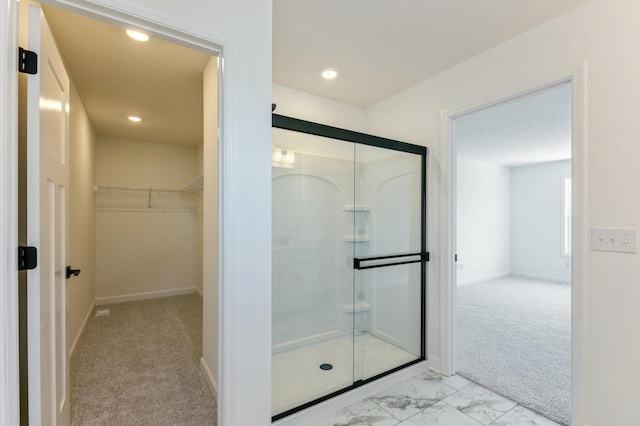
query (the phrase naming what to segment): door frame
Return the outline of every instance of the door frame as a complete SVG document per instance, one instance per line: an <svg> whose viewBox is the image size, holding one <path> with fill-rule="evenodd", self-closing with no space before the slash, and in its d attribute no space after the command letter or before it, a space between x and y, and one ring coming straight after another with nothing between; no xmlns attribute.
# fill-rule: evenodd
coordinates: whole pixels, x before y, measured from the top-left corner
<svg viewBox="0 0 640 426"><path fill-rule="evenodd" d="M587 63L583 62L578 68L552 77L516 91L511 91L464 107L443 111L441 117L440 149L442 154L440 225L441 250L440 265L442 276L440 287L440 310L439 314L441 325L440 344L442 349L440 370L443 374L451 375L456 373L457 339L457 294L456 271L456 149L452 122L458 117L548 88L561 83L571 83L572 89L572 144L572 222L571 343L571 378L572 424L584 424L585 415L584 392L586 384L586 368L588 319L586 313L588 302L588 292L586 266L588 236L586 163L587 141L586 123L587 97Z"/></svg>
<svg viewBox="0 0 640 426"><path fill-rule="evenodd" d="M0 137L0 305L0 345L3 349L0 353L0 424L15 425L19 424L20 411L19 404L19 361L18 350L19 346L18 325L18 280L17 261L18 229L17 225L18 191L18 176L17 159L18 151L17 136L18 118L17 111L18 99L17 90L18 86L16 45L17 41L16 23L19 2L7 1L0 9L0 21L9 31L0 31L0 47L4 65L0 75L0 101L7 114L0 114L0 129L4 129Z"/></svg>
<svg viewBox="0 0 640 426"><path fill-rule="evenodd" d="M231 272L234 268L235 231L233 186L236 180L236 118L231 106L236 104L237 93L234 73L224 71L235 67L235 45L230 37L198 27L188 26L184 22L142 7L125 9L126 4L111 5L97 4L81 0L41 0L40 3L113 24L134 26L169 41L218 56L221 65L218 71L218 102L219 148L218 163L219 199L219 269L217 277L219 284L218 359L218 424L232 423L238 412L237 396L233 390L237 350L232 332L236 301ZM0 149L0 204L0 280L0 342L6 350L0 351L0 424L20 424L19 380L18 289L17 255L18 235L18 96L17 59L19 2L8 0L0 8L0 20L8 30L0 33L0 46L6 64L0 72L0 94L6 114L0 116L0 124L5 130L0 136L3 145Z"/></svg>

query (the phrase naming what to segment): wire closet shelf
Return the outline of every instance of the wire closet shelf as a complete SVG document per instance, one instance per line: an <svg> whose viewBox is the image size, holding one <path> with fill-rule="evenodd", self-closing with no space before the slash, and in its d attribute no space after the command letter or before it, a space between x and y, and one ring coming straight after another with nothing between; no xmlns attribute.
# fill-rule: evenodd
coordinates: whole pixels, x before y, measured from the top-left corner
<svg viewBox="0 0 640 426"><path fill-rule="evenodd" d="M95 192L96 200L96 211L111 212L154 212L197 213L198 207L198 202L201 198L201 189L196 185L189 185L182 189L143 188L139 188L112 186L98 186Z"/></svg>

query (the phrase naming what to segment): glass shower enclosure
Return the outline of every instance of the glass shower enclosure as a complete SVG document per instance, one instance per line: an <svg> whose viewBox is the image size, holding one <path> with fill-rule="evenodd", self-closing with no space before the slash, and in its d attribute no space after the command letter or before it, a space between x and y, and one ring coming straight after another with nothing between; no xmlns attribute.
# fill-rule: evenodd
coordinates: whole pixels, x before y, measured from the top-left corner
<svg viewBox="0 0 640 426"><path fill-rule="evenodd" d="M300 410L425 359L426 252L426 148L401 142L273 114L272 146L272 417L277 420Z"/></svg>

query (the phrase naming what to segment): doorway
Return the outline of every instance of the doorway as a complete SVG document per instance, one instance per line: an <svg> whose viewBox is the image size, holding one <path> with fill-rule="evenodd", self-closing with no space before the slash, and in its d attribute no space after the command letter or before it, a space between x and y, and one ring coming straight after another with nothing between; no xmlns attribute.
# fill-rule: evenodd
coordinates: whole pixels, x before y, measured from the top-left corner
<svg viewBox="0 0 640 426"><path fill-rule="evenodd" d="M456 237L457 348L456 369L458 373L559 423L571 423L571 311L572 145L572 84L565 82L453 118L453 142L456 148Z"/></svg>
<svg viewBox="0 0 640 426"><path fill-rule="evenodd" d="M91 241L87 242L91 234L95 234L100 225L94 226L91 233L91 221L78 212L82 211L95 215L105 211L114 212L113 207L117 209L123 209L135 216L134 213L151 214L146 220L140 221L140 214L134 219L139 222L133 225L129 224L129 231L119 231L124 233L121 239L124 239L124 244L120 251L127 250L126 239L132 237L133 233L141 230L155 219L156 223L160 214L166 213L165 219L172 221L169 225L163 224L156 226L156 230L170 229L178 233L177 237L183 237L187 230L191 237L189 242L181 241L179 245L188 245L192 263L197 265L197 257L201 258L206 244L202 239L196 238L203 235L203 227L208 226L197 222L203 218L202 212L203 208L208 208L210 212L214 210L216 214L208 217L217 221L217 190L213 191L216 197L210 198L208 207L203 206L203 200L198 197L202 189L204 180L203 174L208 175L209 183L217 186L217 155L210 155L209 159L215 159L214 167L212 171L210 161L205 166L203 159L206 153L217 152L217 139L208 140L209 147L183 147L179 149L172 149L165 143L154 144L146 141L138 141L129 145L122 143L118 148L110 147L112 141L104 141L98 140L106 136L100 134L105 130L99 130L100 124L96 121L92 121L92 114L95 114L95 107L92 112L87 106L90 95L83 96L84 89L70 90L70 101L71 105L69 114L71 122L70 128L71 142L79 133L84 137L96 139L89 145L103 145L105 154L100 158L115 157L114 153L122 160L131 160L136 158L135 151L131 146L136 145L138 153L137 158L148 157L165 158L164 162L154 165L149 164L140 166L144 178L151 176L157 178L166 178L171 175L179 175L174 181L169 182L172 186L168 188L163 187L159 190L146 182L141 185L140 180L133 182L129 188L125 188L127 193L114 203L113 192L109 193L113 188L114 184L101 186L97 176L92 176L90 166L79 172L73 170L74 156L74 146L70 150L69 162L71 167L70 174L72 181L69 186L69 222L69 231L67 253L67 259L71 262L78 261L87 266L84 270L81 264L74 264L73 267L81 269L80 275L69 279L64 286L67 292L65 299L67 325L59 337L63 341L61 345L67 349L61 352L66 355L70 354L74 351L83 331L91 320L93 313L93 303L99 304L106 301L101 301L97 289L92 292L86 289L91 283L92 266L87 264L91 262ZM141 291L125 286L128 293L102 298L109 302L118 302L162 296L168 296L182 293L186 290L200 290L201 293L208 294L210 299L208 304L206 296L204 304L211 312L207 313L205 308L205 316L217 318L217 295L212 295L213 291L217 291L217 284L210 281L207 288L197 284L198 279L196 270L203 267L200 260L200 267L194 266L187 271L184 266L175 268L176 276L190 274L188 281L190 286L186 288L160 288L155 291ZM204 127L208 126L211 134L217 134L217 89L218 85L217 76L217 57L211 58L211 52L204 54L198 51L198 55L203 55L207 57L205 63L214 69L213 78L206 89L201 88L199 96L195 101L199 101L199 108L195 108L201 113L194 112L202 120L202 108L203 92L208 93L205 97L205 110L211 117L215 117L215 121L206 123ZM217 376L217 366L206 362L205 357L200 353L196 364L199 371L201 363L207 382L206 384L215 389L215 379L213 375ZM135 167L125 167L120 163L111 161L112 177L135 176ZM209 346L217 349L217 343L218 335L216 323L209 321L210 328L205 334L207 339L214 342L209 342ZM165 259L156 259L155 264L146 270L154 272L170 262ZM45 7L45 15L53 21L53 16L59 13L67 13L51 8ZM91 155L95 156L97 150L89 148L87 152L82 153L84 161L91 162ZM77 34L80 30L78 22L71 24L66 22L59 28L69 27L73 28ZM137 266L142 269L142 264L134 262L142 258L131 253L130 257L133 261L129 267ZM92 41L91 36L84 37L86 42L104 41L105 37L99 37L96 32ZM99 207L91 212L85 208L92 205L91 200L95 203L107 208L101 211ZM123 262L112 262L111 269L124 268ZM86 199L80 202L81 208L77 209L74 201L78 201L78 194ZM90 26L93 33L101 23L95 21ZM140 197L140 187L147 187L145 197ZM184 214L181 218L181 224L174 223L178 214ZM112 231L116 229L111 223L104 228ZM157 242L144 244L152 248L159 245ZM68 69L72 68L69 55L66 59ZM94 79L107 86L106 78L98 79ZM151 233L148 229L146 234L157 237L160 232ZM172 239L166 236L159 239L166 243ZM97 130L91 136L92 130L81 127L93 127ZM108 231L103 232L104 239L111 236ZM217 263L217 259L209 264L209 269ZM211 228L217 228L217 223L207 225ZM27 390L26 382L23 382L22 390ZM81 258L77 256L79 251L86 256ZM196 179L185 178L191 173ZM27 396L25 391L22 400L26 402ZM213 244L209 241L209 251L217 241ZM86 277L88 278L87 282L78 282ZM126 118L123 113L116 118ZM158 281L157 276L148 281ZM71 79L73 84L74 78L72 69ZM107 99L103 96L104 104L107 104ZM202 272L199 279L204 281ZM105 197L111 201L103 202ZM200 75L200 82L202 85L202 75ZM74 184L76 189L76 193L74 196ZM185 104L178 102L184 108ZM135 139L123 137L120 139ZM23 173L26 167L21 167ZM144 204L139 203L144 198ZM132 241L138 241L138 236ZM180 276L174 281L180 281ZM63 304L61 312L65 311ZM60 39L65 37L58 34ZM81 74L75 73L76 78ZM113 172L113 168L120 171ZM213 359L217 359L216 352ZM92 245L95 249L95 240ZM161 88L166 90L166 85ZM144 211L139 209L144 206ZM77 17L77 19L89 19ZM118 30L124 32L124 28ZM79 115L84 117L77 119ZM103 170L110 168L105 166ZM212 182L212 176L216 177ZM74 232L74 226L78 232ZM132 247L135 244L127 244ZM78 245L82 249L78 251ZM54 27L54 38L56 31ZM60 50L64 51L62 45ZM24 134L22 128L20 133ZM150 156L151 152L156 153ZM133 90L130 86L128 90ZM202 124L198 127L203 128ZM198 163L202 164L199 168ZM217 275L214 271L213 276ZM64 383L61 388L65 387ZM102 237L98 236L98 240Z"/></svg>

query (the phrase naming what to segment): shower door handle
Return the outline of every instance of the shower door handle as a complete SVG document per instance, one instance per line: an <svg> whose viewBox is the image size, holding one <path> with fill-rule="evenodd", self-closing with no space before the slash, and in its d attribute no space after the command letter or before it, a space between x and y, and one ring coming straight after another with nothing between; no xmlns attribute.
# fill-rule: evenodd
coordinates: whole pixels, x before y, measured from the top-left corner
<svg viewBox="0 0 640 426"><path fill-rule="evenodd" d="M357 270L361 270L377 268L423 262L429 261L429 252L420 252L416 253L402 254L361 258L353 258L353 268ZM370 265L365 265L362 263L377 261L389 260L390 258L392 261L388 263L377 263ZM420 257L417 260L416 257Z"/></svg>

